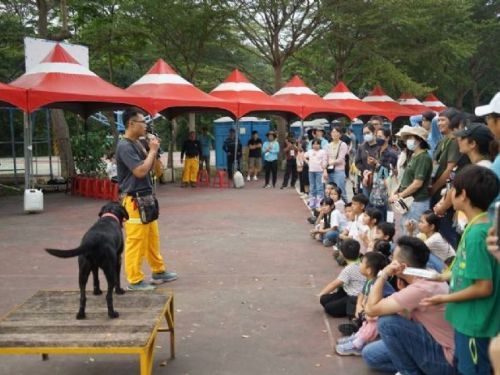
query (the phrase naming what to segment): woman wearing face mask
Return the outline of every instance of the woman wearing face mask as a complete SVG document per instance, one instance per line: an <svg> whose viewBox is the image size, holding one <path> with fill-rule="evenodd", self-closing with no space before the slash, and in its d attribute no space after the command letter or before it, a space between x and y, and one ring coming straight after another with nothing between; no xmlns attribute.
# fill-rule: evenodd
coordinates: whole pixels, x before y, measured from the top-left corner
<svg viewBox="0 0 500 375"><path fill-rule="evenodd" d="M389 198L389 203L393 203L402 198L413 197L414 201L408 211L402 217L400 227L403 233L405 232L405 223L409 220L415 220L417 223L422 213L429 209L430 199L428 188L431 180L432 168L432 160L427 151L428 147L427 140L428 133L423 127L408 127L401 131L400 135L406 143L406 147L413 152L410 160L404 172L398 192Z"/></svg>
<svg viewBox="0 0 500 375"><path fill-rule="evenodd" d="M375 128L372 124L368 123L363 130L363 135L364 143L359 146L356 154L355 163L356 168L360 171L363 181L361 184L361 189L363 194L368 197L370 196L371 187L370 180L371 182L370 173L372 175L377 162L377 158L379 154L380 146L377 142Z"/></svg>

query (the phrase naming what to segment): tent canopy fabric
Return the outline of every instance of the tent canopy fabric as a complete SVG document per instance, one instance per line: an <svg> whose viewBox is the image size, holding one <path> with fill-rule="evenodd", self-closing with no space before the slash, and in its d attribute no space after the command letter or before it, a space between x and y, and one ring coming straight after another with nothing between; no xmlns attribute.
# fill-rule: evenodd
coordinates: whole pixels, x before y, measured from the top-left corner
<svg viewBox="0 0 500 375"><path fill-rule="evenodd" d="M6 84L0 83L0 106L5 106L9 107L13 106L23 110L23 111L27 111L27 93L25 89L14 87Z"/></svg>
<svg viewBox="0 0 500 375"><path fill-rule="evenodd" d="M150 98L154 108L154 112L160 112L168 117L172 118L184 112L195 112L199 110L210 111L218 111L235 115L236 109L236 105L227 102L209 95L196 87L182 77L162 59L159 59L146 74L126 89L130 93L138 94Z"/></svg>
<svg viewBox="0 0 500 375"><path fill-rule="evenodd" d="M86 118L92 113L103 110L121 109L132 106L136 106L150 112L152 111L149 100L141 96L127 92L107 82L85 67L80 64L60 45L56 44L50 53L40 63L11 83L12 86L27 89L28 104L26 109L30 112L42 107L56 108L70 110L79 114Z"/></svg>
<svg viewBox="0 0 500 375"><path fill-rule="evenodd" d="M380 86L376 86L369 95L362 99L363 101L379 108L384 111L386 117L391 121L398 117L408 117L414 114L411 110L402 106L384 92L384 91Z"/></svg>
<svg viewBox="0 0 500 375"><path fill-rule="evenodd" d="M235 69L224 81L210 92L210 95L236 105L236 117L239 118L249 114L266 113L272 113L287 116L293 115L300 116L300 106L289 104L285 104L275 99L267 94L247 79L239 70Z"/></svg>
<svg viewBox="0 0 500 375"><path fill-rule="evenodd" d="M344 114L351 119L361 116L377 115L385 116L385 112L380 109L362 101L355 95L350 90L342 81L332 88L330 92L322 98L334 107L337 112Z"/></svg>
<svg viewBox="0 0 500 375"><path fill-rule="evenodd" d="M274 98L284 103L292 103L300 107L300 118L304 119L314 114L342 114L331 105L310 89L299 76L295 75L287 84L273 95Z"/></svg>
<svg viewBox="0 0 500 375"><path fill-rule="evenodd" d="M403 93L398 100L398 103L404 107L408 108L409 110L413 111L413 115L421 114L432 109L424 105L414 96L408 93Z"/></svg>
<svg viewBox="0 0 500 375"><path fill-rule="evenodd" d="M441 112L447 108L447 106L443 103L433 94L429 94L424 100L422 104L431 109L437 112Z"/></svg>

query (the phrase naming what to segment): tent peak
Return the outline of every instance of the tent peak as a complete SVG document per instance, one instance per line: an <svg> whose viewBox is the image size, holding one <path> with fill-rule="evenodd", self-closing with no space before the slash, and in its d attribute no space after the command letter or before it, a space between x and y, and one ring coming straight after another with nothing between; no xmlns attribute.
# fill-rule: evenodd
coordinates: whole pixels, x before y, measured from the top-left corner
<svg viewBox="0 0 500 375"><path fill-rule="evenodd" d="M66 63L82 65L74 58L58 43L54 46L54 47L46 56L41 62L42 63Z"/></svg>
<svg viewBox="0 0 500 375"><path fill-rule="evenodd" d="M146 74L178 74L171 66L162 59L160 57Z"/></svg>
<svg viewBox="0 0 500 375"><path fill-rule="evenodd" d="M240 70L236 69L234 69L223 82L225 83L229 82L246 83L250 83L250 82L244 74Z"/></svg>

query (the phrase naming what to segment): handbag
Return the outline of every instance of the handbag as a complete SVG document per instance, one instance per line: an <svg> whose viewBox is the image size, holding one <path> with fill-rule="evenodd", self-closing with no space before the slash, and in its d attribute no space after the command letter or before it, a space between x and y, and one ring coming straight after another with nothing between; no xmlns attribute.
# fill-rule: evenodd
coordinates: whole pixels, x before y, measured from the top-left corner
<svg viewBox="0 0 500 375"><path fill-rule="evenodd" d="M385 179L388 174L386 167L381 166L378 171L375 175L373 181L372 188L369 199L369 203L373 206L378 207L382 207L387 205L388 197L388 192L386 184Z"/></svg>
<svg viewBox="0 0 500 375"><path fill-rule="evenodd" d="M414 197L412 196L408 196L410 197L400 198L391 204L392 211L397 213L401 215L403 215L410 211L412 205L414 201Z"/></svg>
<svg viewBox="0 0 500 375"><path fill-rule="evenodd" d="M136 201L140 216L141 221L144 225L152 222L158 219L159 215L159 205L156 197L152 194L141 196L138 193L134 199Z"/></svg>

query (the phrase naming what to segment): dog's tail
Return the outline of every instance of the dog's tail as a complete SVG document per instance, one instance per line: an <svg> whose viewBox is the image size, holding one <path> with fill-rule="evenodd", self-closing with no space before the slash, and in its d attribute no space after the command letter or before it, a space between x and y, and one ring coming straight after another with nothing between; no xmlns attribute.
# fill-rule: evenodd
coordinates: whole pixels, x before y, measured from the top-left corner
<svg viewBox="0 0 500 375"><path fill-rule="evenodd" d="M88 249L87 248L83 246L79 246L79 247L69 250L52 249L46 248L45 250L50 254L57 257L64 258L68 258L78 256L86 253Z"/></svg>

